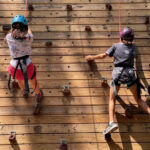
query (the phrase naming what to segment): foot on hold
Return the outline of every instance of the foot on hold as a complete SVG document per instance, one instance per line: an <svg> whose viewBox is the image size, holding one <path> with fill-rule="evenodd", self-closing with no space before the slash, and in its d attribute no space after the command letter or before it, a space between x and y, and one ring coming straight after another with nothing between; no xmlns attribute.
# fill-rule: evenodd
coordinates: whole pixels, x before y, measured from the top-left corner
<svg viewBox="0 0 150 150"><path fill-rule="evenodd" d="M116 130L117 128L118 130L118 124L113 122L111 122L111 124L110 122L106 128L103 133L104 135L109 134Z"/></svg>
<svg viewBox="0 0 150 150"><path fill-rule="evenodd" d="M25 92L23 92L23 97L26 98L28 98L28 92L23 91Z"/></svg>
<svg viewBox="0 0 150 150"><path fill-rule="evenodd" d="M43 99L43 93L41 89L40 90L40 94L36 94L36 103L33 114L36 115L38 115L40 111L42 99Z"/></svg>

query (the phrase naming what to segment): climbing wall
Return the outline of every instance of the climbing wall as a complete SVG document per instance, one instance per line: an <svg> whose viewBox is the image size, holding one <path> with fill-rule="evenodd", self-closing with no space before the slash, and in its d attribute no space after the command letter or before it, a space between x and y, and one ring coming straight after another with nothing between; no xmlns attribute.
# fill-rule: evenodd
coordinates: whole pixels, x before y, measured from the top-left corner
<svg viewBox="0 0 150 150"><path fill-rule="evenodd" d="M10 61L9 50L7 46L3 41L5 34L2 28L4 24L10 24L13 16L25 13L25 0L0 0L0 65L0 150L59 150L61 140L66 140L68 143L68 150L150 150L150 117L137 106L132 97L130 92L123 85L119 93L124 100L121 104L117 102L115 120L119 125L119 130L112 134L112 141L106 141L102 133L106 126L108 121L108 104L109 88L107 84L111 79L111 73L113 66L113 61L110 57L103 60L97 60L92 64L88 64L84 57L89 54L98 54L104 52L114 43L119 41L118 22L118 0L28 0L28 20L34 36L32 59L37 66L38 73L37 74L40 86L43 90L45 96L42 105L42 109L39 116L32 115L33 110L35 103L34 95L30 95L29 99L24 99L19 91L12 95L7 88L7 82L8 78L7 69ZM149 57L150 53L150 23L149 19L150 13L150 0L121 0L121 17L122 27L129 26L135 30L136 43L138 47L138 55L136 63L136 67L143 82L146 87L149 83L150 71L150 61ZM17 132L16 143L10 144L8 139L11 131ZM64 96L63 87L70 85L70 94ZM147 96L142 92L142 99L149 101ZM131 108L131 114L126 111L126 108Z"/></svg>

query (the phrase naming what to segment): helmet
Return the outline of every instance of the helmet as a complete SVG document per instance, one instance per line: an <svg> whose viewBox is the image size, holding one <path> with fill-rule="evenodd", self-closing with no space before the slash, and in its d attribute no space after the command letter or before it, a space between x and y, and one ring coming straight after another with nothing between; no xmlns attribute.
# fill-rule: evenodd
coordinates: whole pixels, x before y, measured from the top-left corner
<svg viewBox="0 0 150 150"><path fill-rule="evenodd" d="M120 35L122 41L123 40L132 42L134 39L134 33L132 29L133 28L127 27L123 29Z"/></svg>
<svg viewBox="0 0 150 150"><path fill-rule="evenodd" d="M28 26L28 23L26 18L22 15L16 15L13 19L11 23L12 25L16 23L21 23L26 26Z"/></svg>

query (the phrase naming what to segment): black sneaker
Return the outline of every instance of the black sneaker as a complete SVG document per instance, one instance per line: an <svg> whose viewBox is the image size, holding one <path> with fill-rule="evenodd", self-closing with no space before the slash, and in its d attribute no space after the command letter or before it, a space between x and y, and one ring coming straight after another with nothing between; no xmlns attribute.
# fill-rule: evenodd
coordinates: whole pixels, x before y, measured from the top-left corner
<svg viewBox="0 0 150 150"><path fill-rule="evenodd" d="M41 102L43 98L43 93L41 89L40 90L41 95L39 96L37 93L36 98L36 103L33 113L34 115L38 115L40 111L41 107Z"/></svg>

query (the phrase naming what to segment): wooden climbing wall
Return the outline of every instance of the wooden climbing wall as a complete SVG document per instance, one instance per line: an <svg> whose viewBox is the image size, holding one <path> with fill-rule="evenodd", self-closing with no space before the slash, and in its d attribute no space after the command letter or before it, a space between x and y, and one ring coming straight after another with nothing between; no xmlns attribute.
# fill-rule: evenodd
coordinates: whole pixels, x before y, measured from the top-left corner
<svg viewBox="0 0 150 150"><path fill-rule="evenodd" d="M37 75L39 80L40 86L43 90L45 96L42 105L41 115L37 116L32 115L33 108L35 104L34 95L30 95L28 99L23 99L20 90L14 96L7 90L7 81L8 77L7 70L10 61L9 50L6 44L2 43L5 35L2 29L2 25L11 23L12 17L18 14L24 14L25 6L25 0L0 0L0 65L0 150L59 150L60 143L60 139L66 139L68 142L68 150L150 150L150 117L145 113L139 109L129 91L123 86L119 93L122 97L125 103L124 105L132 103L130 106L133 112L133 118L127 118L125 114L125 109L117 102L115 120L119 125L119 130L112 134L112 141L107 143L102 134L108 122L108 104L109 88L105 88L101 86L100 78L107 78L108 84L111 79L111 73L113 66L113 61L110 57L103 60L97 60L92 70L86 62L84 57L89 54L98 54L105 51L114 43L119 41L118 32L118 0L28 0L28 3L33 5L33 11L28 11L28 20L34 35L32 59L37 66L38 71ZM138 47L138 55L136 63L137 69L144 84L147 86L149 82L150 72L150 58L149 60L150 52L150 26L149 22L150 10L150 0L121 0L122 27L129 26L135 30L136 43ZM8 139L10 131L17 131L17 143L11 146ZM63 86L69 84L71 88L71 95L67 97L63 96L62 90ZM112 11L107 11L105 4L110 3L112 7ZM73 10L68 12L65 5L72 4ZM91 26L92 32L86 32L84 26ZM46 47L46 41L52 41L52 47ZM148 101L148 97L142 91L142 98Z"/></svg>

